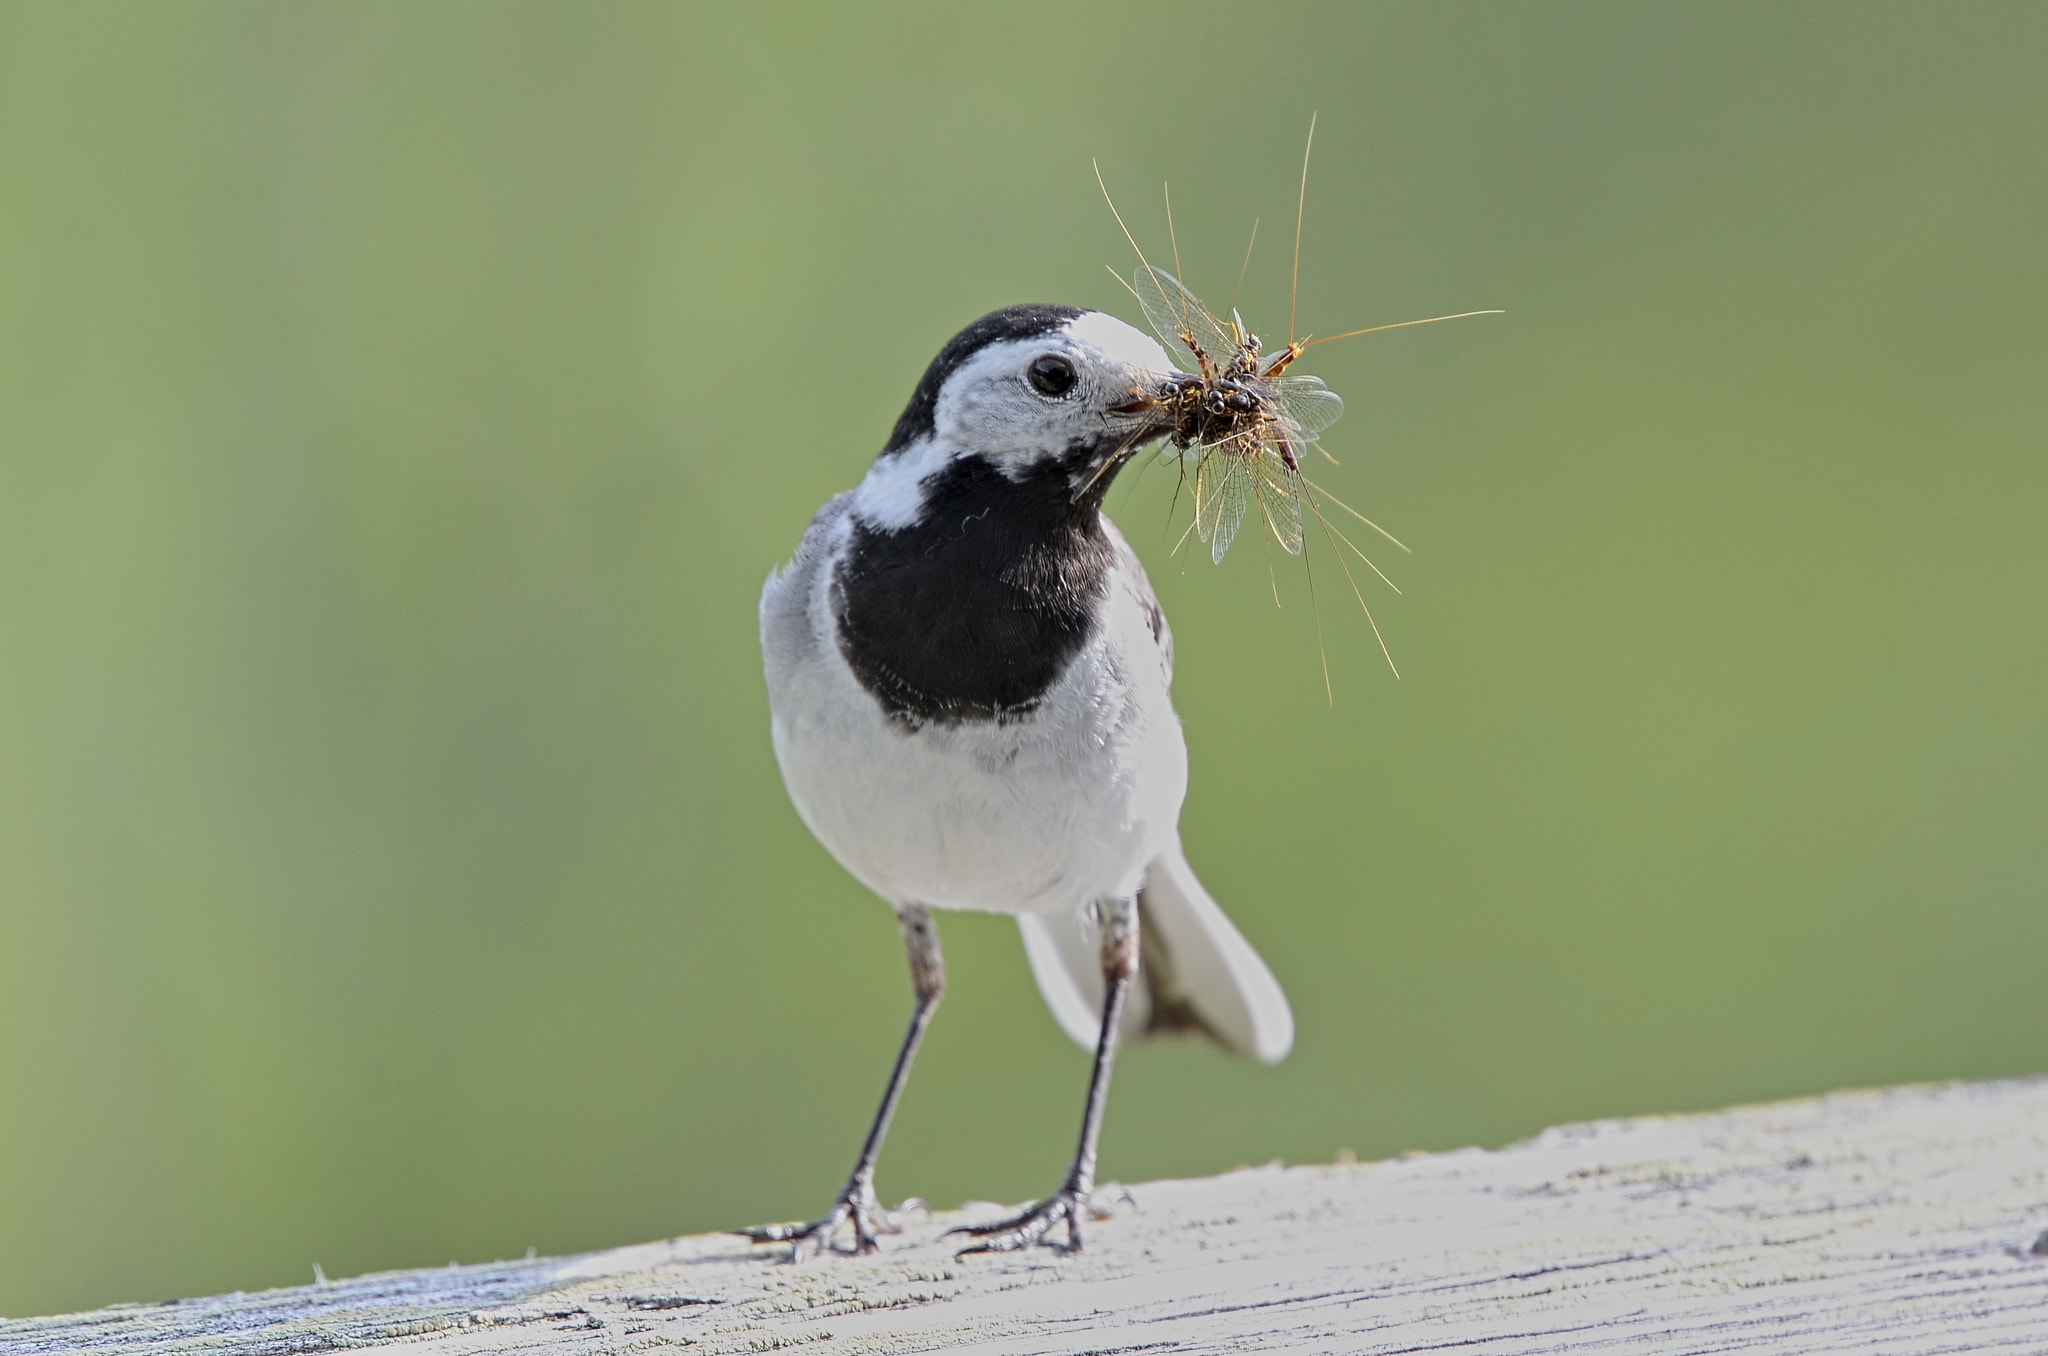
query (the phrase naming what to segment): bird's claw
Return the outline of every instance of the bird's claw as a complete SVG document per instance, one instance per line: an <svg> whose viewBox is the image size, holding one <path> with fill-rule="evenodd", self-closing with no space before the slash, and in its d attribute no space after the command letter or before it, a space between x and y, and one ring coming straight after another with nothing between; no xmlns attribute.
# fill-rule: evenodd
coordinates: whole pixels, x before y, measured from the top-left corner
<svg viewBox="0 0 2048 1356"><path fill-rule="evenodd" d="M757 1243L792 1243L790 1262L801 1262L831 1247L840 1228L850 1222L854 1229L854 1253L871 1254L879 1250L878 1234L901 1234L908 1216L928 1211L923 1199L910 1198L891 1211L880 1206L870 1183L859 1183L844 1190L826 1215L807 1224L779 1224L750 1227L732 1231Z"/></svg>
<svg viewBox="0 0 2048 1356"><path fill-rule="evenodd" d="M984 1225L963 1226L948 1231L945 1237L964 1236L977 1240L960 1251L959 1255L1014 1251L1040 1241L1056 1225L1065 1223L1068 1238L1063 1250L1070 1253L1081 1252L1083 1244L1080 1222L1083 1215L1095 1221L1111 1218L1119 1206L1135 1205L1134 1197L1122 1186L1098 1194L1090 1185L1070 1180L1051 1196L1015 1216Z"/></svg>

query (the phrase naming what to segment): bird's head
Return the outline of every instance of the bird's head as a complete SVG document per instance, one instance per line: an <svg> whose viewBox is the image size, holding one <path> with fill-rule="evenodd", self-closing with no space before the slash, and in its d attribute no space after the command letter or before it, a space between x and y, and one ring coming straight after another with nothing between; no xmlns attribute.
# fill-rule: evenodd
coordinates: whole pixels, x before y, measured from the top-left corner
<svg viewBox="0 0 2048 1356"><path fill-rule="evenodd" d="M994 472L1007 482L1039 489L1062 485L1079 508L1097 508L1116 472L1141 446L1172 430L1159 399L1183 378L1156 340L1109 314L1055 305L1019 305L988 314L953 337L932 361L854 501L859 515L877 527L898 527L916 520L930 483L950 472Z"/></svg>

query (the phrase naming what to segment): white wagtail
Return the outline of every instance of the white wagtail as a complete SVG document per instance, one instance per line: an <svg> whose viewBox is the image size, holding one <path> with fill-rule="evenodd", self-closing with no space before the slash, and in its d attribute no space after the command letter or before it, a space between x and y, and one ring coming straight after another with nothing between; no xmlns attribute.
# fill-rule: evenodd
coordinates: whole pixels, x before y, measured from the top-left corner
<svg viewBox="0 0 2048 1356"><path fill-rule="evenodd" d="M943 959L931 908L1015 914L1034 976L1059 1025L1095 1055L1077 1155L1055 1194L1013 1218L968 1229L974 1252L1025 1247L1062 1222L1075 1250L1093 1186L1098 1135L1118 1036L1195 1031L1268 1063L1284 1058L1294 1038L1291 1011L1271 972L1195 879L1176 826L1188 782L1185 743L1170 697L1172 637L1139 560L1100 508L1114 475L1144 445L1171 431L1161 397L1187 381L1153 339L1104 312L1021 304L982 317L939 350L864 480L817 513L790 564L769 577L759 606L774 748L797 812L839 863L896 910L916 996L913 1016L855 1167L829 1213L815 1222L744 1230L757 1241L793 1241L793 1260L818 1252L849 1222L857 1249L874 1251L877 1231L899 1227L874 1196L875 1161L919 1043L944 989Z"/></svg>

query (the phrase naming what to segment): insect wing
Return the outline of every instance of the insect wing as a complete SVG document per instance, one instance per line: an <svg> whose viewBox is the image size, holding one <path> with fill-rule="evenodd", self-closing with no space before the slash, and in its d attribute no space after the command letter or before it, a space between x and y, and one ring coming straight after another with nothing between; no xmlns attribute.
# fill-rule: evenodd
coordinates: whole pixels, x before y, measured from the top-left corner
<svg viewBox="0 0 2048 1356"><path fill-rule="evenodd" d="M1148 265L1142 265L1133 273L1133 288L1149 323L1170 350L1188 352L1188 337L1201 346L1212 363L1219 369L1228 364L1238 344L1238 337L1172 275Z"/></svg>
<svg viewBox="0 0 2048 1356"><path fill-rule="evenodd" d="M1268 440L1259 446L1256 457L1251 459L1247 479L1251 481L1264 518L1279 544L1290 554L1301 554L1304 536L1301 499L1296 475L1290 471L1274 443Z"/></svg>
<svg viewBox="0 0 2048 1356"><path fill-rule="evenodd" d="M1253 498L1252 479L1233 444L1208 447L1197 464L1195 486L1197 535L1211 545L1212 563L1219 563L1235 538Z"/></svg>
<svg viewBox="0 0 2048 1356"><path fill-rule="evenodd" d="M1270 383L1279 415L1297 430L1304 441L1314 442L1321 432L1331 426L1343 413L1345 403L1317 377L1306 375L1278 377Z"/></svg>

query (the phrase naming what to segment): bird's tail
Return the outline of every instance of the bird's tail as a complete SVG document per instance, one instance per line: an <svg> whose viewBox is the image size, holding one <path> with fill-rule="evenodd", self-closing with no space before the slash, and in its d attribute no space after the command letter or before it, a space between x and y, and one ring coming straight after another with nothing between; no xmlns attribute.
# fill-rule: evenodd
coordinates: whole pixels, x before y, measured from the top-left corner
<svg viewBox="0 0 2048 1356"><path fill-rule="evenodd" d="M1293 1020L1287 1000L1268 968L1195 877L1177 845L1152 863L1139 896L1141 949L1140 975L1125 1012L1121 1039L1176 1032L1204 1033L1229 1049L1273 1064L1286 1056L1293 1042ZM1100 959L1100 924L1084 919L1024 915L1018 918L1026 952L1039 987L1059 1024L1075 1042L1092 1051L1097 1041L1105 992Z"/></svg>

